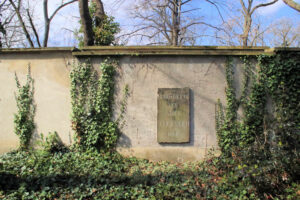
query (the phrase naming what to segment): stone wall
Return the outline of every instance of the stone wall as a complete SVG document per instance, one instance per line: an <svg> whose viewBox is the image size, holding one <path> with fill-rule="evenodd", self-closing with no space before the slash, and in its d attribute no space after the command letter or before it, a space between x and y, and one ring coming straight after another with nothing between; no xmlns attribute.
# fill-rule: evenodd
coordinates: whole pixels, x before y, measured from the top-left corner
<svg viewBox="0 0 300 200"><path fill-rule="evenodd" d="M234 60L237 74L236 87L240 85L241 63L239 56L246 55L273 54L274 50L266 48L255 48L195 47L175 48L169 47L95 47L81 50L66 48L27 49L6 49L0 50L0 106L1 113L0 118L0 153L7 152L18 147L18 140L13 131L13 114L17 111L14 96L16 89L14 75L15 71L23 84L25 80L29 64L31 67L32 75L35 81L35 101L37 108L35 121L37 126L35 138L41 133L46 134L50 132L57 131L63 141L67 144L71 144L73 136L70 121L71 114L69 73L73 62L84 60L88 57L96 68L105 56L113 56L120 62L116 79L117 85L115 94L116 98L115 115L117 116L125 85L129 86L130 95L128 101L127 111L125 115L126 123L122 130L123 134L118 144L118 151L125 155L146 158L156 161L160 160L183 161L200 160L205 156L210 148L217 148L217 140L215 130L215 104L218 98L225 103L225 66L226 56L235 56ZM158 88L189 88L190 93L189 106L189 134L190 141L186 143L157 143Z"/></svg>

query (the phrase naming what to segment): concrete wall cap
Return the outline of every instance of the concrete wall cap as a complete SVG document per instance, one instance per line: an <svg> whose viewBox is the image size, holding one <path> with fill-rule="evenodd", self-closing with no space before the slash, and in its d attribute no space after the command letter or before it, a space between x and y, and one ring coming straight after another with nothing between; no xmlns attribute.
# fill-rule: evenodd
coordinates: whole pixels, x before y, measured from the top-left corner
<svg viewBox="0 0 300 200"><path fill-rule="evenodd" d="M264 54L269 55L273 55L277 52L283 51L296 52L300 52L300 48L286 48L278 47L274 48L266 47L252 47L230 46L183 46L179 47L167 46L91 46L79 49L75 47L58 47L36 48L9 48L0 49L0 54L19 53L36 53L51 52L55 53L60 52L69 52L73 54L73 56L125 56L161 55L189 55L193 56L200 55L225 55L240 56L247 55L254 56Z"/></svg>

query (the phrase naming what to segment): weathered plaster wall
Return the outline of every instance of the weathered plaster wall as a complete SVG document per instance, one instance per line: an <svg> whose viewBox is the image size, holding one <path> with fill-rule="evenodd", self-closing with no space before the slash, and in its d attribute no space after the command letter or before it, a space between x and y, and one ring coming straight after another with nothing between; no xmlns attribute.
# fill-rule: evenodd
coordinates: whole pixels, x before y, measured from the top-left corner
<svg viewBox="0 0 300 200"><path fill-rule="evenodd" d="M123 129L124 134L121 138L119 151L127 155L133 155L150 158L154 160L171 160L176 161L197 160L203 158L208 148L217 146L217 141L215 133L215 121L214 117L215 111L215 103L218 98L224 99L225 78L224 71L224 65L225 58L220 56L213 56L209 57L203 56L149 56L145 57L123 57L120 63L121 67L119 71L118 82L119 92L127 83L130 91L127 110L125 117L127 123ZM157 106L158 88L183 88L186 87L190 88L190 142L185 144L159 144L157 141Z"/></svg>
<svg viewBox="0 0 300 200"><path fill-rule="evenodd" d="M19 144L17 136L14 134L13 115L16 111L16 106L14 93L17 89L16 86L14 73L16 73L22 85L25 83L26 79L28 65L31 66L32 75L34 79L36 111L36 115L35 120L37 127L34 137L36 137L41 133L46 134L49 132L57 131L65 143L69 144L71 132L69 116L70 116L70 103L69 80L69 73L72 61L72 56L71 52L56 52L33 53L19 52L21 53L4 54L0 54L0 108L1 112L0 119L0 154L16 148Z"/></svg>
<svg viewBox="0 0 300 200"><path fill-rule="evenodd" d="M266 50L262 48L256 49L249 48L244 51L220 48L220 52L206 47L202 49L193 48L187 49L177 48L142 48L138 51L134 48L117 48L111 49L107 48L72 52L71 49L17 50L0 51L0 108L1 112L0 119L0 154L18 147L18 140L13 131L13 113L17 112L14 96L16 89L14 77L15 71L23 84L26 77L28 64L30 64L35 84L35 101L37 106L36 119L37 128L35 136L41 133L47 134L52 131L57 131L64 142L69 145L73 139L70 121L70 112L71 114L69 75L75 56L86 56L82 59L90 58L95 67L99 65L104 55L116 55L120 62L117 75L116 98L116 107L115 111L117 116L125 85L128 84L130 92L127 109L125 116L126 123L122 130L123 134L119 140L118 151L125 155L132 155L143 158L148 158L154 160L185 161L198 160L203 158L211 147L217 148L217 140L215 132L215 104L218 98L225 103L225 61L227 55L235 55L235 63L237 75L236 86L240 86L241 62L237 55L258 54ZM190 88L190 142L185 144L158 144L157 139L157 97L158 88L182 88L185 87Z"/></svg>

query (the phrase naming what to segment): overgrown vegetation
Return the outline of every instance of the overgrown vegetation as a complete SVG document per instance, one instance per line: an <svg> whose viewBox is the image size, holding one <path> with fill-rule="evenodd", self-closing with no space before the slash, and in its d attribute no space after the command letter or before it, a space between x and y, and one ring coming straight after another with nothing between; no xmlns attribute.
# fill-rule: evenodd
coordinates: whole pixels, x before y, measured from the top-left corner
<svg viewBox="0 0 300 200"><path fill-rule="evenodd" d="M227 103L225 115L220 102L216 111L216 125L219 141L219 145L222 151L221 160L228 176L228 181L233 180L232 184L236 188L241 187L247 195L245 196L250 197L253 190L257 191L259 198L277 198L288 188L295 185L299 188L300 166L300 162L299 153L300 143L299 111L299 95L300 79L299 75L300 71L300 61L299 54L295 53L280 52L273 56L259 56L259 70L255 78L251 80L253 83L249 95L243 95L246 92L242 92L242 97L246 99L240 104L244 106L244 112L240 119L237 118L237 112L240 101L236 97L233 82L233 66L231 61L229 60L226 67L227 87L226 91ZM249 83L249 73L245 73L246 77L244 80ZM246 67L251 67L250 62L245 62ZM225 189L226 192L232 192L233 188ZM248 87L245 83L243 91ZM238 180L242 180L242 182L238 184Z"/></svg>
<svg viewBox="0 0 300 200"><path fill-rule="evenodd" d="M16 74L15 75L15 79L17 87L17 91L15 95L16 102L17 106L17 113L14 114L14 126L15 124L14 130L15 134L19 137L20 147L20 148L24 150L29 148L30 140L34 132L35 127L34 120L35 113L34 96L34 87L33 83L34 83L33 79L31 76L30 65L28 68L28 72L26 81L25 85L22 86Z"/></svg>
<svg viewBox="0 0 300 200"><path fill-rule="evenodd" d="M125 158L120 155L115 153L81 152L57 153L50 156L42 152L37 151L29 153L19 152L13 152L0 157L0 162L3 166L0 172L1 176L0 183L0 199L109 199L202 199L200 198L214 199L215 184L219 181L215 168L210 168L211 162L205 163L196 163L172 164L165 162L154 163L146 160L140 160L133 158Z"/></svg>
<svg viewBox="0 0 300 200"><path fill-rule="evenodd" d="M251 184L243 169L248 169L244 166L233 166L232 174L223 169L228 166L227 161L225 167L221 158L209 158L204 162L198 162L178 164L174 164L166 162L151 162L147 160L132 158L126 158L116 153L109 152L87 151L83 152L77 151L72 151L63 153L59 152L52 154L42 151L26 152L23 151L19 152L13 152L0 156L0 198L4 200L19 199L114 199L233 199L266 199L272 195L268 191L262 192L258 190L255 185ZM292 183L282 189L281 193L268 199L297 199L300 187L298 183ZM236 175L238 169L240 174Z"/></svg>

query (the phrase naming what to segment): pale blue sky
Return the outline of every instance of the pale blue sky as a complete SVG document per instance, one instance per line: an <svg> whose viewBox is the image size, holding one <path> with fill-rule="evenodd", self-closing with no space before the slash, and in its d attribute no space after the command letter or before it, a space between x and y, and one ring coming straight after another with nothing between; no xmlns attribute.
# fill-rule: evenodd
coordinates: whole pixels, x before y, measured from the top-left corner
<svg viewBox="0 0 300 200"><path fill-rule="evenodd" d="M53 23L51 27L49 46L76 46L76 40L74 40L73 34L68 30L78 29L78 15L79 17L78 6L76 2L74 4L62 10L56 18L54 18ZM294 10L283 3L282 0L278 0L280 1L271 6L263 8L257 10L256 15L265 25L267 25L281 18L287 18L295 24L300 24L300 14ZM132 25L134 24L134 20L130 18L130 14L132 7L135 3L135 0L124 0L124 4L114 4L115 0L103 0L105 7L106 12L116 18L116 21L120 23L121 29L125 30L132 29ZM194 0L190 6L194 8L196 7L201 9L199 11L195 11L194 14L197 15L205 16L205 20L213 23L217 23L220 19L215 9L210 5L204 2L204 0ZM220 0L224 3L225 7L234 7L233 11L239 8L239 0ZM231 15L236 14L226 9L222 9L223 13L225 19ZM53 0L49 2L50 10L54 8L56 4L60 2L60 0ZM42 5L39 5L40 1L36 5L37 10ZM202 44L209 45L211 42L207 41ZM267 2L264 0L257 0L257 2ZM39 12L39 17L42 22L42 16ZM300 3L300 0L295 0L295 1Z"/></svg>

